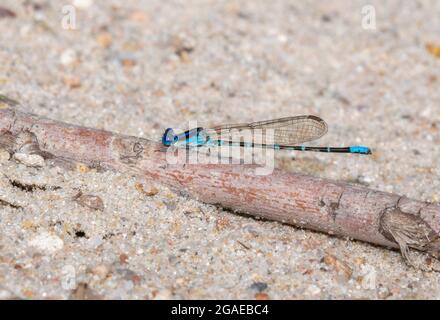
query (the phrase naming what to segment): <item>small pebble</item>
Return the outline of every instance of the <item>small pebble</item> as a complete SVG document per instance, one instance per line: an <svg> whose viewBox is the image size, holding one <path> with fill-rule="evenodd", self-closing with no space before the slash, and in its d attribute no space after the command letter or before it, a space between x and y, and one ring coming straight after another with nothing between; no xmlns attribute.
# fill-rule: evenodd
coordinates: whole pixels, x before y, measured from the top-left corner
<svg viewBox="0 0 440 320"><path fill-rule="evenodd" d="M13 299L14 295L9 291L5 289L0 289L0 300L6 300Z"/></svg>
<svg viewBox="0 0 440 320"><path fill-rule="evenodd" d="M268 294L264 293L258 293L255 295L255 299L258 300L270 300L270 298Z"/></svg>
<svg viewBox="0 0 440 320"><path fill-rule="evenodd" d="M39 155L34 154L20 153L15 153L13 156L14 160L25 165L29 167L44 167L45 163L44 158Z"/></svg>
<svg viewBox="0 0 440 320"><path fill-rule="evenodd" d="M86 173L90 171L91 170L90 167L85 164L81 163L77 163L76 168L78 171L78 172L82 173Z"/></svg>
<svg viewBox="0 0 440 320"><path fill-rule="evenodd" d="M16 17L16 13L9 9L4 7L0 7L0 19L5 18L14 18Z"/></svg>
<svg viewBox="0 0 440 320"><path fill-rule="evenodd" d="M0 163L5 163L10 159L10 155L8 151L4 149L0 149Z"/></svg>
<svg viewBox="0 0 440 320"><path fill-rule="evenodd" d="M65 77L63 80L64 84L72 89L75 89L81 87L81 80L77 77Z"/></svg>
<svg viewBox="0 0 440 320"><path fill-rule="evenodd" d="M92 269L92 273L96 275L101 279L105 279L110 272L110 268L106 265L101 264L96 266Z"/></svg>
<svg viewBox="0 0 440 320"><path fill-rule="evenodd" d="M22 292L25 297L29 299L33 298L34 294L32 290L28 289L24 289Z"/></svg>
<svg viewBox="0 0 440 320"><path fill-rule="evenodd" d="M142 277L136 274L131 277L131 281L132 281L134 285L139 285L141 283L142 279Z"/></svg>
<svg viewBox="0 0 440 320"><path fill-rule="evenodd" d="M127 254L123 253L124 254L120 254L119 258L119 262L122 264L127 264L128 262L129 257L128 256Z"/></svg>
<svg viewBox="0 0 440 320"><path fill-rule="evenodd" d="M366 260L365 262L365 258L361 257L357 257L357 259L356 257L354 261L355 263L355 264L359 266L365 264Z"/></svg>
<svg viewBox="0 0 440 320"><path fill-rule="evenodd" d="M97 43L101 46L105 48L109 48L112 43L112 36L108 33L102 33L104 34L99 34L96 39Z"/></svg>
<svg viewBox="0 0 440 320"><path fill-rule="evenodd" d="M375 290L376 288L376 283L377 273L375 268L371 266L366 266L363 268L365 273L361 278L361 285L363 289L368 290Z"/></svg>
<svg viewBox="0 0 440 320"><path fill-rule="evenodd" d="M73 290L70 296L70 299L75 300L95 300L102 299L95 291L91 289L87 283L79 283L77 287Z"/></svg>
<svg viewBox="0 0 440 320"><path fill-rule="evenodd" d="M331 15L327 14L325 14L321 16L321 21L326 22L331 22L332 20L332 19Z"/></svg>
<svg viewBox="0 0 440 320"><path fill-rule="evenodd" d="M262 282L254 282L250 287L251 290L254 290L258 292L262 292L268 288L268 285L266 283Z"/></svg>
<svg viewBox="0 0 440 320"><path fill-rule="evenodd" d="M386 287L379 287L378 291L378 295L380 299L386 299L393 295L392 294L388 288Z"/></svg>
<svg viewBox="0 0 440 320"><path fill-rule="evenodd" d="M73 3L74 6L81 9L86 9L90 7L93 3L93 1L91 0L74 0Z"/></svg>
<svg viewBox="0 0 440 320"><path fill-rule="evenodd" d="M75 201L82 206L90 208L90 209L102 211L104 210L104 205L103 201L99 196L87 194L82 194L82 192L79 192L74 198Z"/></svg>
<svg viewBox="0 0 440 320"><path fill-rule="evenodd" d="M129 16L130 20L137 22L143 22L148 21L148 17L144 12L140 11L135 11Z"/></svg>
<svg viewBox="0 0 440 320"><path fill-rule="evenodd" d="M172 299L173 296L171 291L167 289L163 289L158 291L154 293L153 294L153 299L156 300L168 300Z"/></svg>
<svg viewBox="0 0 440 320"><path fill-rule="evenodd" d="M120 269L116 269L116 273L120 275L123 279L131 281L136 278L137 275L138 277L137 273L130 269L126 268L118 268Z"/></svg>
<svg viewBox="0 0 440 320"><path fill-rule="evenodd" d="M63 240L57 236L49 233L50 232L43 232L35 237L29 241L29 245L36 248L40 253L45 254L52 254L59 250L63 248L64 244Z"/></svg>
<svg viewBox="0 0 440 320"><path fill-rule="evenodd" d="M72 49L67 49L63 51L60 57L60 63L65 66L71 65L72 64L77 61L77 57L76 52Z"/></svg>
<svg viewBox="0 0 440 320"><path fill-rule="evenodd" d="M91 238L90 238L87 243L89 248L91 249L95 249L100 246L103 242L102 237L100 236L95 236Z"/></svg>
<svg viewBox="0 0 440 320"><path fill-rule="evenodd" d="M159 191L156 187L152 186L146 186L146 188L143 184L139 183L136 183L135 186L136 190L137 190L142 193L148 196L153 196L159 193Z"/></svg>
<svg viewBox="0 0 440 320"><path fill-rule="evenodd" d="M24 220L22 223L22 228L26 230L33 229L36 227L34 223L32 222L34 221L28 220Z"/></svg>
<svg viewBox="0 0 440 320"><path fill-rule="evenodd" d="M67 264L62 267L60 276L61 284L62 288L66 290L71 290L75 288L76 286L76 271L74 266Z"/></svg>
<svg viewBox="0 0 440 320"><path fill-rule="evenodd" d="M217 231L220 231L231 227L231 224L230 219L224 216L225 217L219 217L215 222L215 226Z"/></svg>
<svg viewBox="0 0 440 320"><path fill-rule="evenodd" d="M321 293L321 289L317 286L312 284L313 285L308 286L305 293L308 295L315 296L320 294Z"/></svg>
<svg viewBox="0 0 440 320"><path fill-rule="evenodd" d="M170 43L173 48L176 55L180 58L182 62L187 63L191 62L190 61L189 54L194 50L195 46L195 40L187 35L183 33L180 34L171 38Z"/></svg>
<svg viewBox="0 0 440 320"><path fill-rule="evenodd" d="M438 58L440 58L440 45L436 45L431 43L428 43L426 46L427 51L432 55Z"/></svg>
<svg viewBox="0 0 440 320"><path fill-rule="evenodd" d="M336 271L345 275L347 279L351 278L352 272L353 274L352 268L346 263L336 258L335 256L328 254L323 258L323 262L327 265L333 267Z"/></svg>
<svg viewBox="0 0 440 320"><path fill-rule="evenodd" d="M135 66L137 62L134 58L122 58L121 61L121 63L124 67L129 68Z"/></svg>

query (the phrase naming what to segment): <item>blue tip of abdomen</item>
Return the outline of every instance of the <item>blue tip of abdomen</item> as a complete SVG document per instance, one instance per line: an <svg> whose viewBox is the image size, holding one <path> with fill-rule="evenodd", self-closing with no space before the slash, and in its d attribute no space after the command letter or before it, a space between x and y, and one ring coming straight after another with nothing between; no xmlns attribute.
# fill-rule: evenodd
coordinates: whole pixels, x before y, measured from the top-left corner
<svg viewBox="0 0 440 320"><path fill-rule="evenodd" d="M363 146L351 146L350 149L350 153L368 154L370 154L372 153L370 148Z"/></svg>

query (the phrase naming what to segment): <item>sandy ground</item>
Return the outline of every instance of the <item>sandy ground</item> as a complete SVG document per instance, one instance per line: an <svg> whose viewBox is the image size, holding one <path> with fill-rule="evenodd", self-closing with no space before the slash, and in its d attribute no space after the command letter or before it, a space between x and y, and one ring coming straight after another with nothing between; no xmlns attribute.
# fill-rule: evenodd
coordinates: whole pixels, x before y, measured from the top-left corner
<svg viewBox="0 0 440 320"><path fill-rule="evenodd" d="M440 1L424 1L371 1L377 13L377 29L363 29L361 10L367 1L216 1L210 0L176 1L98 1L76 0L76 30L63 29L68 1L26 1L2 0L0 6L15 11L15 18L0 10L0 93L19 101L22 109L67 122L156 139L166 127L186 127L191 120L208 126L230 122L253 121L300 114L317 114L329 123L329 133L319 143L337 145L363 144L374 148L372 157L333 154L282 153L277 156L277 166L290 171L304 172L317 176L352 182L426 201L439 202L440 172L440 104L439 75L440 59L425 47L429 43L440 45ZM128 175L78 168L74 173L57 168L31 168L8 159L8 155L2 150L0 159L0 298L51 299L81 298L130 299L196 298L281 299L313 298L440 299L440 274L413 270L405 264L398 252L347 239L341 239L268 221L257 220L207 205Z"/></svg>

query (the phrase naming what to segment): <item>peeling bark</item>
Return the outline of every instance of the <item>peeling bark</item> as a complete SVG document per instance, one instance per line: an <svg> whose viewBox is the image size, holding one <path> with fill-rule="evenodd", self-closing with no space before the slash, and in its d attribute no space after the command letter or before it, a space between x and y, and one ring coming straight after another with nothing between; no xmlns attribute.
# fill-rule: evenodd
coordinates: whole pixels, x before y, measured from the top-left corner
<svg viewBox="0 0 440 320"><path fill-rule="evenodd" d="M409 248L413 248L418 250L427 252L438 259L440 256L440 240L439 233L433 230L429 224L420 217L420 210L416 214L402 211L398 206L384 209L380 219L380 232L388 239L396 242L399 246L402 254L408 263L415 267L424 268L414 262L409 253Z"/></svg>
<svg viewBox="0 0 440 320"><path fill-rule="evenodd" d="M254 165L194 164L169 164L166 159L167 148L159 143L140 138L121 135L105 131L66 124L8 108L0 110L0 146L12 154L19 152L40 155L49 164L62 166L70 169L78 162L103 170L113 170L134 173L141 177L165 184L203 202L219 205L240 212L332 234L356 239L388 247L400 249L404 258L409 264L415 265L408 253L409 248L419 250L440 258L440 205L413 200L394 194L372 190L362 186L322 179L296 173L288 173L277 169L269 176L256 175L255 170L259 167Z"/></svg>

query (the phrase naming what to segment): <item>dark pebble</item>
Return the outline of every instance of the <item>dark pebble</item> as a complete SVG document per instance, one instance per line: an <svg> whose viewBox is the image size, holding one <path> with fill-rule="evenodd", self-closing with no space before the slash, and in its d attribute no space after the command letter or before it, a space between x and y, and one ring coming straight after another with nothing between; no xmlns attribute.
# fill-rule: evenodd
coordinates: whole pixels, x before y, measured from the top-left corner
<svg viewBox="0 0 440 320"><path fill-rule="evenodd" d="M262 282L254 282L250 287L251 290L254 290L258 292L262 292L268 288L268 285L266 283Z"/></svg>

